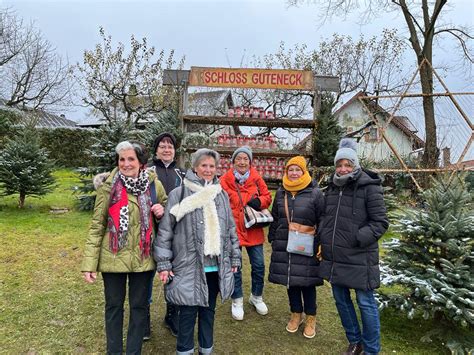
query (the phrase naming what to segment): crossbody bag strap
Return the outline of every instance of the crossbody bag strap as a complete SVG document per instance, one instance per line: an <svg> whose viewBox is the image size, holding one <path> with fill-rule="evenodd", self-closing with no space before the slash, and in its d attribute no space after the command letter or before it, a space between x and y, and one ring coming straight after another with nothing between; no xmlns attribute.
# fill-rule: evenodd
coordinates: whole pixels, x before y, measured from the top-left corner
<svg viewBox="0 0 474 355"><path fill-rule="evenodd" d="M286 192L282 192L284 193L284 203L285 211L288 223L288 225L290 224L289 211L288 204L288 200L287 193Z"/></svg>
<svg viewBox="0 0 474 355"><path fill-rule="evenodd" d="M243 200L241 196L240 190L238 186L238 183L236 183L237 192L239 197L240 202L241 202L243 210L245 207L244 203L243 205Z"/></svg>

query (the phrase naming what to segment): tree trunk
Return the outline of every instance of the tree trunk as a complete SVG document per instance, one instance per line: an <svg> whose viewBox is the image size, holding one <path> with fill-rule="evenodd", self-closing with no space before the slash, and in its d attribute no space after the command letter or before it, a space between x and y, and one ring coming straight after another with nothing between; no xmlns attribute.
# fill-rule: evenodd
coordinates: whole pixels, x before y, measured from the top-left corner
<svg viewBox="0 0 474 355"><path fill-rule="evenodd" d="M21 208L25 207L24 206L24 204L26 196L24 192L20 192L19 201L18 207Z"/></svg>
<svg viewBox="0 0 474 355"><path fill-rule="evenodd" d="M436 168L438 164L439 151L437 145L437 133L434 108L433 97L431 96L423 96L422 103L423 101L423 107L425 126L425 131L426 135L425 142L425 146L423 158L423 165L427 168ZM423 94L433 94L433 74L430 66L426 63L424 63L422 68L420 68L420 79Z"/></svg>

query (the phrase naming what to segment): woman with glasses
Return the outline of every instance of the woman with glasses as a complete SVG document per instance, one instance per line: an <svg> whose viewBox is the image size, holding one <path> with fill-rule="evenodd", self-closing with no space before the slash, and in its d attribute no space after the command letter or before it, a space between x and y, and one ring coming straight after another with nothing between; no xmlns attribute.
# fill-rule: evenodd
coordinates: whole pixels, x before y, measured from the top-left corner
<svg viewBox="0 0 474 355"><path fill-rule="evenodd" d="M164 132L156 137L153 146L153 151L155 154L148 166L154 170L159 180L163 185L167 195L175 188L181 185L184 178L185 172L177 166L175 159L176 149L178 148L176 139L172 133ZM173 336L177 336L178 328L178 307L172 304L167 302L166 307L166 312L164 320L164 324L170 331ZM151 335L150 311L148 306L148 320L144 338L144 340L149 340ZM149 302L151 306L152 301L153 279L152 279L150 284L149 297Z"/></svg>

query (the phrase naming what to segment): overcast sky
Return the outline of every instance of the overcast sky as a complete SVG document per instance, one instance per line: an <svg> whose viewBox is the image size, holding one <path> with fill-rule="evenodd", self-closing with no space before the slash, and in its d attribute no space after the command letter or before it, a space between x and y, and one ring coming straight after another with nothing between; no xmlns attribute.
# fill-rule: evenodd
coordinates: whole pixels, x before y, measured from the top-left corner
<svg viewBox="0 0 474 355"><path fill-rule="evenodd" d="M209 66L238 67L247 64L251 56L275 52L282 40L290 47L297 43L306 43L310 49L316 48L321 38L329 37L334 33L347 34L357 38L363 33L367 37L380 34L384 27L399 28L403 33L405 26L402 18L393 13L383 15L364 26L358 25L356 13L345 21L337 19L318 27L318 8L314 6L287 7L285 0L203 1L193 0L105 1L90 0L74 1L69 0L57 1L38 0L34 1L14 0L0 0L0 6L11 8L27 21L32 21L55 46L60 54L68 57L71 63L81 61L84 49L92 49L99 40L98 29L102 25L115 42L129 43L129 38L133 34L138 38L147 37L149 44L159 49L176 49L177 58L186 55L185 66ZM455 4L442 16L445 21L474 27L474 0L457 0L448 2ZM452 91L474 91L472 80L466 79L463 73L452 71L446 79ZM435 65L450 64L453 59L453 43L437 43ZM409 48L406 55L412 62L407 64L415 69L415 58ZM84 111L71 112L68 116L78 120Z"/></svg>

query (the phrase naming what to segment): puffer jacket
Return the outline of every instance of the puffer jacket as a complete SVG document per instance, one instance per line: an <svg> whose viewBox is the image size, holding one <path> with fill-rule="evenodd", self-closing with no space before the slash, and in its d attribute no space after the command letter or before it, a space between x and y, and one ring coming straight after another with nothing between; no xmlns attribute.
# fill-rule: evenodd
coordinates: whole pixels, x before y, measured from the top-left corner
<svg viewBox="0 0 474 355"><path fill-rule="evenodd" d="M379 253L378 241L387 229L389 225L384 202L380 178L376 173L366 170L361 170L356 176L343 187L338 187L331 182L325 194L325 211L320 225L319 232L322 248L322 261L320 267L320 276L336 285L355 289L370 290L380 287Z"/></svg>
<svg viewBox="0 0 474 355"><path fill-rule="evenodd" d="M166 296L167 301L176 305L199 306L208 307L208 290L204 268L204 237L205 226L211 222L204 218L202 207L195 206L185 199L194 193L187 186L188 182L203 185L203 180L199 179L190 169L186 174L184 185L171 191L164 215L160 223L158 236L154 243L154 257L157 263L157 271L172 270L174 274L173 280L165 286ZM231 266L239 267L241 263L241 255L228 197L225 191L221 190L214 199L218 216L220 231L220 254L217 258L219 279L219 288L222 300L230 298L234 288L234 279ZM170 211L178 203L182 204L183 208L192 210L177 222L175 217ZM219 184L216 177L213 184ZM181 199L184 188L183 200Z"/></svg>
<svg viewBox="0 0 474 355"><path fill-rule="evenodd" d="M289 215L293 216L292 221L301 224L309 226L317 226L321 215L323 211L324 202L322 193L314 181L309 186L299 192L293 197L291 193L287 191L282 187L277 190L273 204L272 213L274 220L270 226L268 235L268 239L271 244L272 249L269 278L270 282L287 286L298 286L302 287L319 285L323 285L323 280L318 276L319 262L316 257L319 242L316 235L314 243L314 256L310 257L301 255L288 253L286 250L288 241L288 221L285 209L284 195L287 194Z"/></svg>
<svg viewBox="0 0 474 355"><path fill-rule="evenodd" d="M97 190L96 201L88 238L86 242L84 253L84 258L81 267L81 271L86 272L103 272L122 273L150 271L155 269L155 264L152 255L142 258L141 251L139 246L140 236L140 217L137 197L131 194L127 194L129 202L129 226L126 246L115 254L113 254L109 247L109 231L107 227L110 194L112 186L112 180L119 170L116 168L110 173L108 177ZM149 172L149 182L154 182L158 202L165 206L167 198L164 188L158 180L153 172Z"/></svg>
<svg viewBox="0 0 474 355"><path fill-rule="evenodd" d="M256 228L248 229L245 227L243 207L253 198L258 197L261 203L260 208L265 209L269 207L272 201L271 195L263 179L253 167L251 167L249 177L242 186L236 182L233 169L228 170L220 179L220 183L229 196L232 211L236 225L238 238L241 246L249 246L262 245L264 242L264 233L263 228ZM237 190L237 184L239 188L242 201L240 199Z"/></svg>

